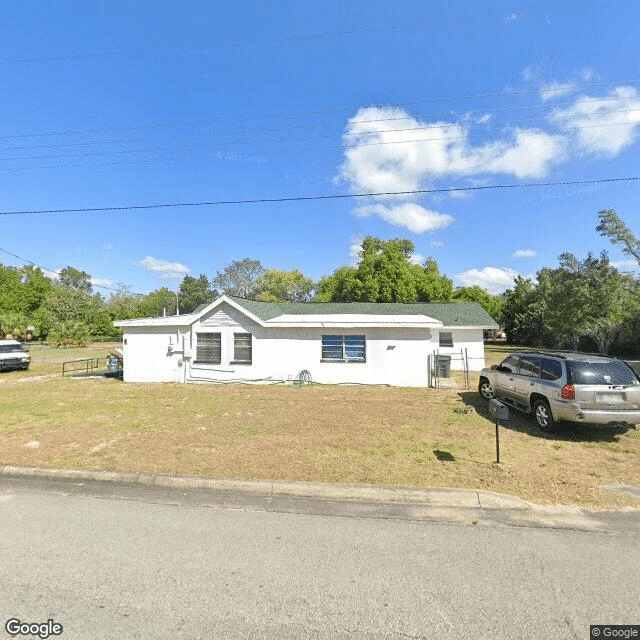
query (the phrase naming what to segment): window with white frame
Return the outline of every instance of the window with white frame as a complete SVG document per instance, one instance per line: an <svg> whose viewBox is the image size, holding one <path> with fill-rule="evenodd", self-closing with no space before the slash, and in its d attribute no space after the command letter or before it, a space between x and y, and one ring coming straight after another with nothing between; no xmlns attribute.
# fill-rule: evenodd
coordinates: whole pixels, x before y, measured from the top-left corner
<svg viewBox="0 0 640 640"><path fill-rule="evenodd" d="M196 363L217 364L221 363L221 333L198 333L197 336Z"/></svg>
<svg viewBox="0 0 640 640"><path fill-rule="evenodd" d="M447 332L439 331L439 347L453 347L453 341L452 332Z"/></svg>
<svg viewBox="0 0 640 640"><path fill-rule="evenodd" d="M366 341L364 335L322 335L322 345L321 360L331 362L366 362Z"/></svg>
<svg viewBox="0 0 640 640"><path fill-rule="evenodd" d="M233 363L252 364L252 334L248 333L234 333L234 358Z"/></svg>

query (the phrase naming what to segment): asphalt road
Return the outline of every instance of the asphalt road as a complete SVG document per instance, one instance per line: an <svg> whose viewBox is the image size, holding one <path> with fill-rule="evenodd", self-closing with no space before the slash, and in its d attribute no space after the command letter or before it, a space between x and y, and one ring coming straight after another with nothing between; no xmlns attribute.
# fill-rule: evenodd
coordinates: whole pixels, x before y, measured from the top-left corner
<svg viewBox="0 0 640 640"><path fill-rule="evenodd" d="M15 484L0 487L0 567L1 637L10 637L3 627L7 619L16 618L23 622L46 622L49 618L64 626L61 639L158 639L315 638L390 639L425 638L533 640L573 638L588 639L590 623L640 624L640 548L637 530L610 529L594 531L508 525L495 521L453 523L290 513L189 504L189 500L162 503L142 489L133 497L65 493L52 486Z"/></svg>

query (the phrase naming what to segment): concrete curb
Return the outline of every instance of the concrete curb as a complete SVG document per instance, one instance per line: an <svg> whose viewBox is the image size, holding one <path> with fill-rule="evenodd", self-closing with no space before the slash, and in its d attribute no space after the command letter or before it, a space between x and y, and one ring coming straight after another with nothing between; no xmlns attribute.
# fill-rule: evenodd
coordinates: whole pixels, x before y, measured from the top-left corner
<svg viewBox="0 0 640 640"><path fill-rule="evenodd" d="M31 478L78 482L94 482L171 489L194 489L247 494L263 497L288 497L321 499L335 501L348 501L471 509L499 509L538 510L547 508L508 495L484 491L445 488L430 489L376 485L313 483L297 481L257 480L238 478L198 476L186 476L141 472L123 472L95 469L73 469L10 465L0 465L0 477ZM567 509L574 511L577 507L556 507L552 510Z"/></svg>
<svg viewBox="0 0 640 640"><path fill-rule="evenodd" d="M618 510L602 511L571 506L542 506L511 496L485 491L443 488L428 489L405 487L347 484L312 483L293 481L259 480L221 477L187 476L141 472L122 472L94 469L71 469L10 465L0 465L0 479L13 479L19 483L34 480L57 483L56 491L65 494L80 492L109 497L140 496L140 492L147 489L160 497L153 500L226 507L249 508L277 512L366 517L481 524L492 524L600 531L612 529L640 530L640 508L626 508ZM168 497L166 491L180 493L177 502L175 493Z"/></svg>

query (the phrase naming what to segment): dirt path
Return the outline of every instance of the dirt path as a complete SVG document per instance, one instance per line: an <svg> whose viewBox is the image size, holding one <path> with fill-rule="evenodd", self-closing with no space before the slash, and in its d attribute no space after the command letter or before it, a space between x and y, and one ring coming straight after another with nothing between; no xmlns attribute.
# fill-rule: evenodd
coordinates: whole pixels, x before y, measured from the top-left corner
<svg viewBox="0 0 640 640"><path fill-rule="evenodd" d="M52 374L27 377L15 379L5 379L7 380L0 379L0 384L19 384L29 382L40 382L44 380L53 378L60 377L60 373L56 373Z"/></svg>

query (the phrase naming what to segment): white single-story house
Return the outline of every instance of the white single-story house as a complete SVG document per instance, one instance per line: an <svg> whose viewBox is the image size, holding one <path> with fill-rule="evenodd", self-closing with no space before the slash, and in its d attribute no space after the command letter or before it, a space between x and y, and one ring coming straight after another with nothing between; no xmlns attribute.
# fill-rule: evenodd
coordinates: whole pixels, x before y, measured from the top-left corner
<svg viewBox="0 0 640 640"><path fill-rule="evenodd" d="M462 369L468 361L468 370L477 371L484 367L483 329L496 329L497 325L478 303L282 303L262 302L224 295L210 304L202 306L193 313L173 316L114 321L114 326L123 328L124 378L125 382L243 382L264 383L295 380L301 371L308 371L314 382L334 384L385 384L397 386L428 386L435 354L451 356L451 369Z"/></svg>

